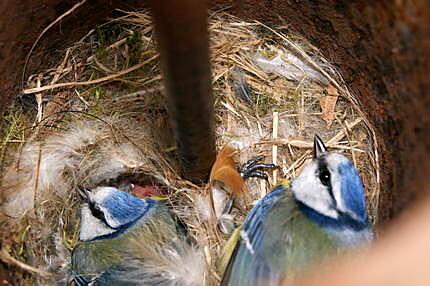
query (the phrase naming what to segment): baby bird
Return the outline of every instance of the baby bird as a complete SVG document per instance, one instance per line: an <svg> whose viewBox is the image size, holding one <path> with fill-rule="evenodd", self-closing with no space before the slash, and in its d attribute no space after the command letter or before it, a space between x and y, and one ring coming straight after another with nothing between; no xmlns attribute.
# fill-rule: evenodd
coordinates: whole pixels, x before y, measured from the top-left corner
<svg viewBox="0 0 430 286"><path fill-rule="evenodd" d="M85 201L81 209L80 241L73 250L72 257L72 275L74 283L79 286L90 285L116 285L120 286L145 285L203 285L206 266L204 257L197 247L192 244L187 237L185 229L165 205L159 201L148 198L141 199L112 187L98 187L93 190L81 189L80 192Z"/></svg>
<svg viewBox="0 0 430 286"><path fill-rule="evenodd" d="M314 144L314 159L289 186L283 185L277 187L257 203L247 216L242 227L239 240L233 253L223 277L222 285L280 285L283 280L293 278L294 274L310 264L328 255L346 248L356 247L373 240L373 234L366 210L364 189L358 173L354 166L344 155L328 152L323 142L319 137L315 135Z"/></svg>

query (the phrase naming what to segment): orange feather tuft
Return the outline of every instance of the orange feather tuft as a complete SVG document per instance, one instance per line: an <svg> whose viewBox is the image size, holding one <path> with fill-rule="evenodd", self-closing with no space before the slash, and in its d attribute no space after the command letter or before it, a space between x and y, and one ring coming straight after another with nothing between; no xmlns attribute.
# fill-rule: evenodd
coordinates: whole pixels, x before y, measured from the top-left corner
<svg viewBox="0 0 430 286"><path fill-rule="evenodd" d="M216 181L223 183L226 188L235 196L238 197L244 193L247 189L246 185L244 180L240 174L237 169L237 165L233 158L236 150L226 144L219 152L217 155L215 162L212 167L210 175L210 182L211 184Z"/></svg>

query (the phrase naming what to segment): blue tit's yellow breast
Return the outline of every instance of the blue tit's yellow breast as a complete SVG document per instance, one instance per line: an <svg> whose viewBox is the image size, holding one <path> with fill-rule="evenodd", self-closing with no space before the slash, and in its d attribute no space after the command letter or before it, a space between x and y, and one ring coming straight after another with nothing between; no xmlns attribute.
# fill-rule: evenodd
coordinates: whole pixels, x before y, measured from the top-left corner
<svg viewBox="0 0 430 286"><path fill-rule="evenodd" d="M300 211L296 202L293 198L291 194L287 194L279 200L268 214L264 222L264 227L267 234L264 239L263 247L264 255L269 263L276 269L277 267L282 272L287 273L291 273L308 265L338 248L337 244L331 236L319 226L310 220Z"/></svg>

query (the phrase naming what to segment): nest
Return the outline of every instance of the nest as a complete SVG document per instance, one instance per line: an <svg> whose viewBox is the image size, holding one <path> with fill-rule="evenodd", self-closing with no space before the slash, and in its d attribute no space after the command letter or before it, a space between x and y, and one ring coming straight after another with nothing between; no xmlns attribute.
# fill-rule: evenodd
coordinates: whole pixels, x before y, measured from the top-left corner
<svg viewBox="0 0 430 286"><path fill-rule="evenodd" d="M60 53L62 57L48 60L56 64L45 70L31 72L23 92L4 120L1 146L3 200L7 202L2 208L6 214L1 223L3 231L1 258L14 274L14 283L21 285L66 283L71 251L78 240L79 220L79 201L75 189L78 184L91 187L101 184L120 184L124 179L142 184L154 184L168 197L172 206L187 225L191 234L203 249L209 266L207 285L217 285L221 274L217 272L216 263L226 239L198 206L207 189L182 179L177 172L176 148L167 118L166 105L158 54L154 43L151 19L147 11L125 13L121 17L91 30L85 37ZM252 202L262 197L281 180L293 178L311 157L313 134L318 134L331 149L341 152L351 159L359 171L366 187L368 205L371 221L377 224L380 192L378 154L375 133L339 73L313 45L282 27L270 27L258 22L247 22L224 13L214 13L210 17L211 57L215 102L217 147L228 144L238 149L237 162L242 163L257 155L264 155L267 162L279 165L281 169L269 172L269 182L252 179L248 183L252 199L237 217L239 221L252 206Z"/></svg>

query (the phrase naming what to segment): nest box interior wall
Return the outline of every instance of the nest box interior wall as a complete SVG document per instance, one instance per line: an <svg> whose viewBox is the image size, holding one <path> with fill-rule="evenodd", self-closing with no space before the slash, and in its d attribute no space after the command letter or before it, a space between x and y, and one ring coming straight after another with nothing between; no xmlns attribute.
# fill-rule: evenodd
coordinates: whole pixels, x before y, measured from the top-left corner
<svg viewBox="0 0 430 286"><path fill-rule="evenodd" d="M430 71L429 55L430 51L430 10L425 0L359 1L338 0L322 1L243 0L227 1L217 0L210 3L213 9L229 7L230 12L247 20L254 19L264 22L285 25L308 39L323 52L326 58L339 68L347 83L356 95L377 132L381 157L382 187L389 190L382 199L381 220L389 218L405 206L417 194L428 188L427 176L430 172L430 138L429 134L430 118L429 107L430 103L428 75ZM43 29L78 1L43 0L39 1L5 0L0 5L0 108L0 112L5 112L20 91L22 72L26 56L32 45ZM144 6L144 2L134 0L111 1L89 0L76 11L50 30L40 41L29 63L29 70L46 65L48 58L57 50L78 39L97 24L114 15L116 8L131 10Z"/></svg>

